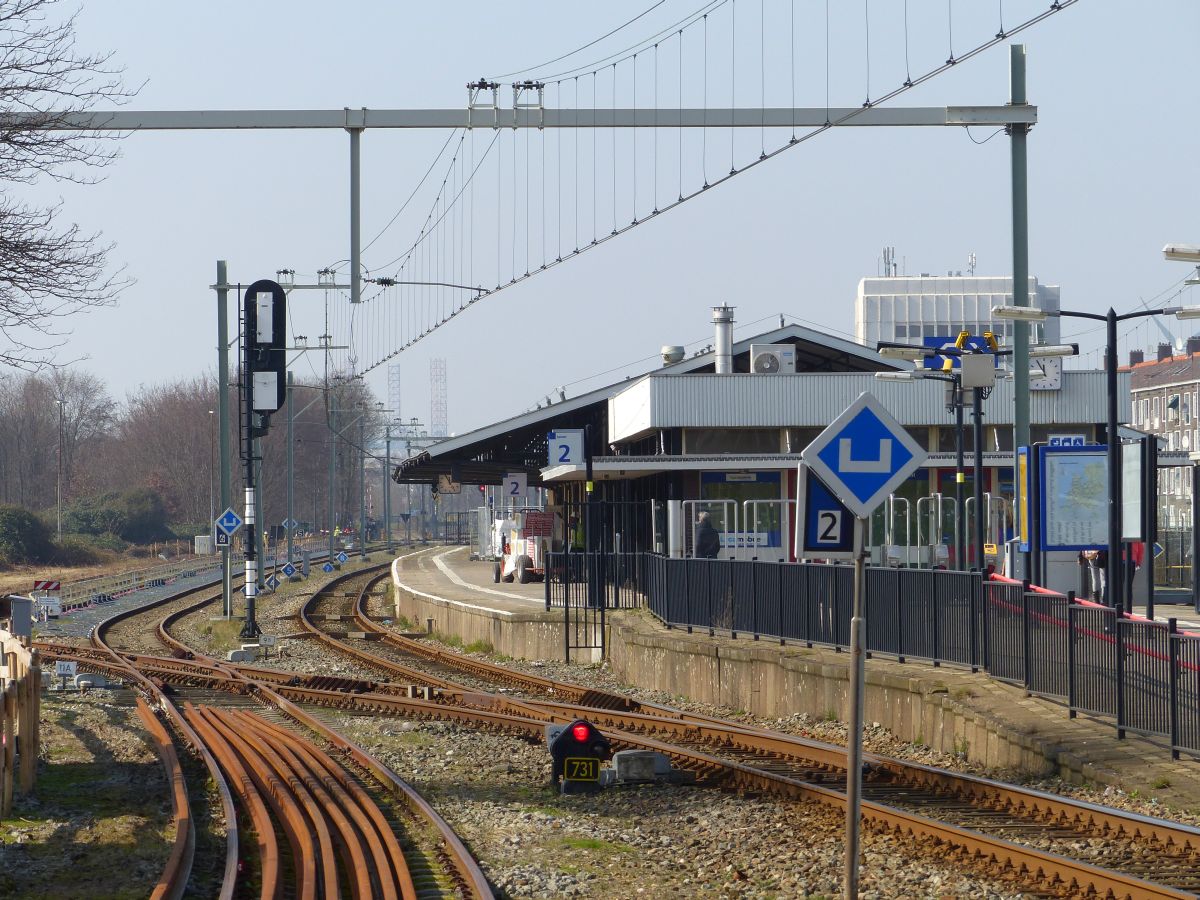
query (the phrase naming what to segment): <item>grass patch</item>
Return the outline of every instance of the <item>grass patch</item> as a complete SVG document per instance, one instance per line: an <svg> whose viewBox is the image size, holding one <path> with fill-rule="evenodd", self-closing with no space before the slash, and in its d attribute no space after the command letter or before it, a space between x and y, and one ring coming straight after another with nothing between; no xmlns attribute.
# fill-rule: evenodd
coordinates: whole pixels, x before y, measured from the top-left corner
<svg viewBox="0 0 1200 900"><path fill-rule="evenodd" d="M600 853L616 855L633 854L637 852L635 848L627 844L607 841L595 838L591 838L568 836L563 836L556 842L558 846L564 849L585 850Z"/></svg>
<svg viewBox="0 0 1200 900"><path fill-rule="evenodd" d="M1152 788L1157 789L1164 789L1170 787L1171 783L1168 778L1160 776L1152 782Z"/></svg>
<svg viewBox="0 0 1200 900"><path fill-rule="evenodd" d="M490 641L484 640L476 640L465 645L464 650L468 653L473 653L492 654L494 651L494 647Z"/></svg>
<svg viewBox="0 0 1200 900"><path fill-rule="evenodd" d="M210 639L210 652L217 653L240 648L243 642L240 633L244 623L238 619L211 621L206 627L206 632Z"/></svg>

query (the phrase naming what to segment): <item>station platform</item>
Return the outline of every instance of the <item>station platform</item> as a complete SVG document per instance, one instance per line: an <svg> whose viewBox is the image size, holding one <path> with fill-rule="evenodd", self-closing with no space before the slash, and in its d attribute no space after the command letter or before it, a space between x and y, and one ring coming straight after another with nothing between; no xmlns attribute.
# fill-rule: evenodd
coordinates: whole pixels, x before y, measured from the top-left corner
<svg viewBox="0 0 1200 900"><path fill-rule="evenodd" d="M1121 741L1112 721L1081 714L1072 720L1063 704L1027 695L1023 689L965 669L872 656L867 663L865 720L889 729L897 738L967 759L1011 779L1018 772L1030 778L1057 776L1074 783L1112 787L1200 815L1200 761L1187 757L1174 761L1164 742L1131 734ZM818 718L845 717L848 707L849 653L831 650L666 628L645 610L611 611L608 618L608 663L621 681L727 709L773 718L805 713ZM525 659L562 660L564 612L544 609L544 584L493 584L491 563L469 561L467 549L439 547L402 559L393 568L398 610L423 625L425 617L436 619L435 630L458 635L463 641L484 640L498 653ZM1156 609L1159 618L1176 614L1182 627L1200 626L1200 620L1187 605Z"/></svg>

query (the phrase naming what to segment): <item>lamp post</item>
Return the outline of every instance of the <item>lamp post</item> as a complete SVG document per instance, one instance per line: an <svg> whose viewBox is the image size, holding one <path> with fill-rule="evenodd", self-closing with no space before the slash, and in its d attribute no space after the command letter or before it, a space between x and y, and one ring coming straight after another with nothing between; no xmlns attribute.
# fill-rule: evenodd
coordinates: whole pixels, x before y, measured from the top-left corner
<svg viewBox="0 0 1200 900"><path fill-rule="evenodd" d="M214 483L215 461L215 410L208 410L210 425L210 454L209 477L209 530L212 531L212 522L215 521L215 506Z"/></svg>
<svg viewBox="0 0 1200 900"><path fill-rule="evenodd" d="M1200 504L1196 500L1194 486L1191 498L1192 514L1192 602L1195 609L1200 611L1200 570L1196 564L1200 559ZM1169 243L1163 247L1164 259L1187 262L1198 266L1193 278L1185 280L1185 284L1200 284L1200 246L1194 245ZM1192 318L1185 310L1178 314L1180 318ZM1145 563L1152 567L1153 555ZM1153 595L1153 579L1151 575L1151 598ZM1153 618L1151 608L1148 612L1148 617Z"/></svg>
<svg viewBox="0 0 1200 900"><path fill-rule="evenodd" d="M63 427L65 398L56 398L55 402L57 406L58 419L57 438L57 450L56 461L57 467L56 490L56 539L61 543L62 535L62 491L63 469Z"/></svg>
<svg viewBox="0 0 1200 900"><path fill-rule="evenodd" d="M973 428L973 492L975 507L973 543L976 565L982 571L986 541L982 483L983 469L983 420L982 401L990 395L996 377L995 356L1014 355L1013 348L999 348L990 332L984 333L988 348L973 347L969 342L970 332L962 331L953 346L931 347L882 342L877 345L878 353L886 358L904 359L917 363L930 359L944 358L941 371L919 368L909 371L889 373L875 373L877 378L900 380L934 379L951 383L956 422L957 451L956 456L956 549L959 567L965 567L966 555L965 502L963 498L964 467L963 440L963 410L965 390L970 387L972 394ZM1067 356L1077 353L1077 345L1027 346L1024 358L1043 358ZM957 372L951 365L954 357L960 360Z"/></svg>
<svg viewBox="0 0 1200 900"><path fill-rule="evenodd" d="M965 482L963 396L961 381L957 373L941 374L926 369L915 369L910 371L874 373L876 379L901 381L936 380L946 382L951 385L946 406L955 415L956 455L955 490L955 526L954 530L955 562L959 568L965 568L966 557L964 488ZM885 352L896 348L882 347L879 351L882 356L899 356Z"/></svg>
<svg viewBox="0 0 1200 900"><path fill-rule="evenodd" d="M1105 314L1066 310L1049 311L1032 307L1014 306L996 306L991 310L994 317L1030 323L1041 322L1051 315L1105 322L1106 330L1105 366L1106 371L1107 405L1106 425L1108 472L1108 512L1106 581L1109 603L1120 614L1124 607L1124 591L1121 537L1121 491L1120 446L1118 431L1118 393L1117 324L1122 321L1158 315L1175 315L1180 318L1200 318L1200 308L1171 307L1139 310L1119 315L1111 306Z"/></svg>

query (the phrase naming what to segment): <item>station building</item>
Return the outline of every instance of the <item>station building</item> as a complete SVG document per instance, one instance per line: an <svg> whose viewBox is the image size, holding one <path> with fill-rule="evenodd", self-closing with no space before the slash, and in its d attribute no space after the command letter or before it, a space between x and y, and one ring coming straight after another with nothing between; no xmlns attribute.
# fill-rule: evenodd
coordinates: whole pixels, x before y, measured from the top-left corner
<svg viewBox="0 0 1200 900"><path fill-rule="evenodd" d="M570 514L585 500L586 467L581 461L561 465L547 458L549 431L586 428L590 441L595 499L636 510L637 527L626 528L621 549L688 552L688 529L669 516L674 501L682 505L682 521L692 521L696 511L711 509L724 533L722 556L792 560L797 466L808 443L863 392L872 392L930 454L923 467L898 490L890 519L873 522L870 544L917 546L931 540L928 525L921 535L913 516L922 497L953 495L957 436L943 381L883 381L874 374L908 367L857 343L792 323L733 342L731 308L715 307L713 348L686 359L679 347L664 347L662 366L578 396L453 437L399 463L392 476L397 483L499 485L507 473L524 473L530 486L549 490L548 502ZM1103 442L1107 395L1102 371L1064 371L1052 388L1031 391L1031 431L1034 442L1069 433L1090 442ZM993 496L990 540L1001 542L1010 535L1013 488L1013 382L1000 378L984 404L982 489ZM1120 374L1120 421L1129 422L1129 374ZM963 436L970 497L972 438L969 406ZM943 512L942 541L952 543L953 522Z"/></svg>
<svg viewBox="0 0 1200 900"><path fill-rule="evenodd" d="M1160 448L1168 454L1194 454L1200 450L1200 335L1188 339L1182 353L1176 353L1170 343L1159 343L1154 359L1147 359L1143 350L1130 351L1130 366L1132 401L1132 426L1142 432L1155 435L1160 439ZM1176 465L1159 469L1159 523L1166 528L1190 529L1192 525L1193 467Z"/></svg>
<svg viewBox="0 0 1200 900"><path fill-rule="evenodd" d="M958 272L940 276L929 275L868 277L860 280L855 303L855 336L860 343L873 347L879 342L897 341L934 346L953 340L962 330L978 336L989 330L1004 344L1011 344L1013 321L993 321L991 310L996 306L1013 304L1012 277L963 275ZM1028 281L1029 305L1052 312L1060 309L1060 290L1058 286L1040 284L1032 275ZM1060 321L1051 315L1043 322L1032 325L1030 340L1036 343L1060 344Z"/></svg>

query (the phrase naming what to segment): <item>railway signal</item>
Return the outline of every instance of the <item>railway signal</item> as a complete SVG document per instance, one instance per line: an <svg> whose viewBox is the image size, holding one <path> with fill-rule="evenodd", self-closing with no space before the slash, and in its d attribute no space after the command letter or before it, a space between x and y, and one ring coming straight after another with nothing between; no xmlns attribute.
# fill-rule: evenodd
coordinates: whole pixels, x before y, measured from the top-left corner
<svg viewBox="0 0 1200 900"><path fill-rule="evenodd" d="M246 542L245 568L246 615L240 637L253 640L260 633L255 617L255 602L258 588L259 564L254 529L262 525L256 521L256 490L255 485L256 439L266 434L270 415L284 405L286 397L286 295L282 287L274 281L263 279L255 282L246 289L243 308L244 333L243 393L244 434L243 457L246 466L244 523L250 528L251 536Z"/></svg>
<svg viewBox="0 0 1200 900"><path fill-rule="evenodd" d="M610 742L587 720L578 719L567 725L546 725L547 744L553 760L552 781L560 786L563 794L595 791L600 788L600 763L611 755Z"/></svg>

